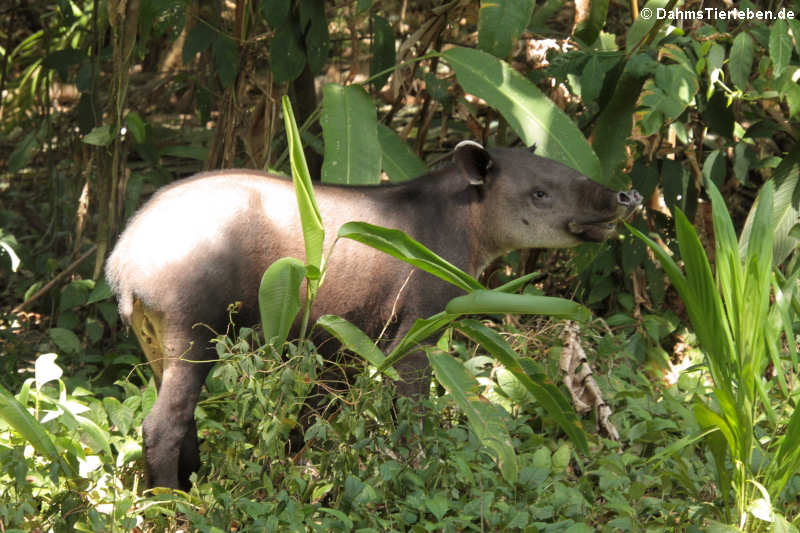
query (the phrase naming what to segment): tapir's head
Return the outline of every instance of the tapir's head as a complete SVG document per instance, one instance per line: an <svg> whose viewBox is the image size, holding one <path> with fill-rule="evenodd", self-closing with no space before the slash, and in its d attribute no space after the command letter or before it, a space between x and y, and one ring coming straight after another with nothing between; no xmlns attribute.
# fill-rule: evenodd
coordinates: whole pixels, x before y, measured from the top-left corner
<svg viewBox="0 0 800 533"><path fill-rule="evenodd" d="M596 242L604 240L614 232L617 222L632 213L642 202L642 196L635 190L615 192L595 182L578 172L558 162L534 155L532 150L516 149L493 149L489 151L473 141L463 141L457 146L454 157L457 167L472 186L478 188L483 222L488 236L499 249L506 250L542 247L569 247L585 242Z"/></svg>

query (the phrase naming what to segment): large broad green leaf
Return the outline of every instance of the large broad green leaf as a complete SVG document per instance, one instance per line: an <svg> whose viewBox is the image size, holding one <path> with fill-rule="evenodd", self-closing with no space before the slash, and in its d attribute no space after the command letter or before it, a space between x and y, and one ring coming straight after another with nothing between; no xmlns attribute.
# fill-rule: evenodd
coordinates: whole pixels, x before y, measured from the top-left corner
<svg viewBox="0 0 800 533"><path fill-rule="evenodd" d="M487 290L476 290L467 295L454 298L447 304L446 309L447 313L462 314L491 314L498 313L521 314L539 314L585 322L591 319L591 313L589 309L575 302L566 299L543 296L512 294Z"/></svg>
<svg viewBox="0 0 800 533"><path fill-rule="evenodd" d="M338 233L339 237L352 239L377 249L438 277L466 291L476 290L485 288L477 280L437 255L418 242L399 230L385 228L362 222L349 222L341 226Z"/></svg>
<svg viewBox="0 0 800 533"><path fill-rule="evenodd" d="M478 395L480 385L460 361L445 353L437 350L431 350L428 354L428 358L438 381L445 387L460 409L467 417L470 426L483 445L492 451L504 478L510 483L515 483L518 477L518 464L509 433L502 416L502 412L496 406L482 400Z"/></svg>
<svg viewBox="0 0 800 533"><path fill-rule="evenodd" d="M60 460L60 455L46 428L29 413L25 407L16 400L5 388L0 385L0 417L8 424L23 438L32 445L37 452L52 462L61 464L71 475L75 475L68 463Z"/></svg>
<svg viewBox="0 0 800 533"><path fill-rule="evenodd" d="M419 176L424 173L427 169L424 163L398 135L393 130L379 122L378 127L378 138L382 152L382 158L381 158L383 169L391 181L396 183L406 181Z"/></svg>
<svg viewBox="0 0 800 533"><path fill-rule="evenodd" d="M513 43L528 25L535 2L534 0L481 0L478 28L478 44L479 48L495 56L504 59L510 55Z"/></svg>
<svg viewBox="0 0 800 533"><path fill-rule="evenodd" d="M310 175L305 159L299 133L288 96L284 95L282 101L285 125L289 147L292 176L304 237L307 264L321 271L324 237L324 230L319 210L314 197Z"/></svg>
<svg viewBox="0 0 800 533"><path fill-rule="evenodd" d="M535 86L507 63L481 51L460 47L454 47L444 52L442 56L454 70L459 82L465 91L481 98L500 112L515 132L526 145L537 144L537 153L561 162L602 183L600 162L588 142L573 121Z"/></svg>
<svg viewBox="0 0 800 533"><path fill-rule="evenodd" d="M569 404L557 387L551 383L535 380L523 369L516 354L504 339L495 331L474 320L462 320L455 324L456 328L479 344L502 364L533 396L559 425L571 439L577 449L583 453L588 453L588 445L585 434L574 412L568 408Z"/></svg>
<svg viewBox="0 0 800 533"><path fill-rule="evenodd" d="M347 87L333 83L325 85L323 96L321 122L325 147L324 161L322 169L322 181L327 183L348 184L375 184L380 182L381 156L381 146L378 140L377 118L375 106L362 87L353 85Z"/></svg>
<svg viewBox="0 0 800 533"><path fill-rule="evenodd" d="M317 320L316 325L322 327L341 342L343 347L359 355L375 367L381 368L384 373L392 379L399 380L400 378L396 371L390 367L386 368L384 364L385 360L384 354L364 332L348 321L340 317L333 315L323 315Z"/></svg>
<svg viewBox="0 0 800 533"><path fill-rule="evenodd" d="M259 307L263 332L266 341L280 351L288 336L291 327L301 307L300 288L306 273L306 269L302 262L294 258L284 257L271 264L263 275L259 288Z"/></svg>

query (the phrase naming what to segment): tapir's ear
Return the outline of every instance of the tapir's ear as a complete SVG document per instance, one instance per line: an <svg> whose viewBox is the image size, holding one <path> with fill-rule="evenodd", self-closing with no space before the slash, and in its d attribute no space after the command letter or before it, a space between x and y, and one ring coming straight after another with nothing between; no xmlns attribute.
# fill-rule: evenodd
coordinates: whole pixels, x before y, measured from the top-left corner
<svg viewBox="0 0 800 533"><path fill-rule="evenodd" d="M458 143L455 148L454 158L457 165L471 185L482 185L489 171L493 165L493 161L491 156L481 144L470 140L465 140Z"/></svg>

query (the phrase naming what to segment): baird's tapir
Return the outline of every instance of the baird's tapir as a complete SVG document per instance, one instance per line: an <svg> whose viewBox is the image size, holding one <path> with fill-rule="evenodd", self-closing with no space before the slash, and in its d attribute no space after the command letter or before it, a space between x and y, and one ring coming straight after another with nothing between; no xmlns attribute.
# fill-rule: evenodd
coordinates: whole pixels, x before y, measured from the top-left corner
<svg viewBox="0 0 800 533"><path fill-rule="evenodd" d="M229 319L228 304L242 302L236 322L248 326L258 322L257 292L263 272L276 259L287 256L304 258L304 242L291 181L252 170L223 170L198 174L160 189L131 220L107 261L106 276L118 299L121 317L132 327L155 374L158 397L142 426L149 485L188 489L190 474L200 467L194 409L211 364L199 363L216 357L210 345L211 329L225 332ZM496 258L514 249L541 247L570 247L586 241L600 241L612 234L617 220L633 211L643 200L637 191L613 192L564 165L520 148L486 148L469 140L456 146L452 163L407 182L395 185L350 187L319 185L314 190L326 231L325 246L328 250L341 224L357 220L402 230L474 277ZM437 313L461 290L359 242L339 241L327 264L326 276L312 308L311 321L323 314L335 314L350 320L375 339L388 323L384 338L398 340L416 319ZM424 352L417 352L398 363L398 394L415 397L426 390L431 376Z"/></svg>

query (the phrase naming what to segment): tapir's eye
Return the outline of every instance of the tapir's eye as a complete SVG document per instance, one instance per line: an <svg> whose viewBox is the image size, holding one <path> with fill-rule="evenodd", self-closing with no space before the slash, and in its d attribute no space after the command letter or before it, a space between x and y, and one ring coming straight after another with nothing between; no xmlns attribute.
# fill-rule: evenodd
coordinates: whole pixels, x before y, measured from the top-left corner
<svg viewBox="0 0 800 533"><path fill-rule="evenodd" d="M534 199L541 200L545 199L549 196L548 193L542 190L536 190L533 194Z"/></svg>

